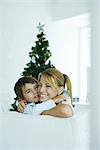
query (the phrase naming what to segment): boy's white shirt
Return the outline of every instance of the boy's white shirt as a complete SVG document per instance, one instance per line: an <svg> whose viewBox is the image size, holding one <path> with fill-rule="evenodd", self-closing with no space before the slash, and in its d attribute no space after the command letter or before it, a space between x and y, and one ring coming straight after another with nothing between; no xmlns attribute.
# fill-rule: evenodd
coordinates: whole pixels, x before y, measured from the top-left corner
<svg viewBox="0 0 100 150"><path fill-rule="evenodd" d="M48 110L56 106L56 105L52 99L49 100L38 104L35 104L34 102L27 104L25 108L23 113L26 114L36 115L40 115L43 111Z"/></svg>

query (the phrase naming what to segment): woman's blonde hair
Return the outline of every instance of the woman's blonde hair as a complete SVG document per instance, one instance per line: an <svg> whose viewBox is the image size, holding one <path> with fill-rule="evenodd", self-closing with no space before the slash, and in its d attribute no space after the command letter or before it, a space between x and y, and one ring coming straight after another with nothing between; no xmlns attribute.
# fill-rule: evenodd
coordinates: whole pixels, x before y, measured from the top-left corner
<svg viewBox="0 0 100 150"><path fill-rule="evenodd" d="M46 81L51 84L53 85L53 87L57 89L58 87L63 86L65 89L65 85L67 88L67 92L71 99L71 104L72 102L72 88L70 79L67 75L62 73L58 70L54 68L51 68L47 69L39 74L39 75L38 79L40 80L41 76L44 76Z"/></svg>

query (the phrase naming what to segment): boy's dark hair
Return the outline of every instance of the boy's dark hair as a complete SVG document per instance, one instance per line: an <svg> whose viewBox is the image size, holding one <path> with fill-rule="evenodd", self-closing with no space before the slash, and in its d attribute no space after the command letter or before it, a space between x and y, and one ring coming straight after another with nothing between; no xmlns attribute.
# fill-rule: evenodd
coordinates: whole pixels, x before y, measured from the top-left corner
<svg viewBox="0 0 100 150"><path fill-rule="evenodd" d="M15 84L14 89L15 93L18 98L22 98L23 100L22 90L22 86L23 86L27 83L33 83L31 84L38 83L38 80L32 77L24 76L26 77L19 78L17 82Z"/></svg>

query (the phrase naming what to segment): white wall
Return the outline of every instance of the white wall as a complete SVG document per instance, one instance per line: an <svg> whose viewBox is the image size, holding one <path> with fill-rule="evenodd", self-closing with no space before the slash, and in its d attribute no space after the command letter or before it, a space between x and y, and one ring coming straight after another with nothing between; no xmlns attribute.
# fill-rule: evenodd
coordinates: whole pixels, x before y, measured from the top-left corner
<svg viewBox="0 0 100 150"><path fill-rule="evenodd" d="M83 27L86 27L90 25L89 15L87 12L86 14L80 15L73 17L61 20L55 21L56 22L52 23L52 26L49 32L49 37L52 39L49 39L53 55L52 55L51 59L54 65L60 70L71 78L72 84L73 97L81 97L81 101L83 98L83 102L82 103L86 102L87 94L87 90L81 91L80 87L80 84L82 83L85 85L81 85L82 86L86 88L87 83L85 83L85 81L87 82L86 77L82 78L83 82L82 82L80 83L81 76L81 72L83 73L81 70L83 69L81 61L85 59L83 66L86 62L86 56L85 58L83 57L87 55L85 53L84 55L84 50L82 49L83 51L82 56L80 54L81 47L85 48L86 49L88 45L81 46L81 42L83 44L84 40L85 39L82 39L83 41L81 41L80 34L81 36L81 29L82 31ZM85 36L86 42L87 40ZM81 60L79 58L82 57ZM88 55L87 58L89 57Z"/></svg>
<svg viewBox="0 0 100 150"><path fill-rule="evenodd" d="M81 2L77 0L73 1L73 0L62 1L50 0L1 0L0 3L0 16L2 21L0 23L0 54L1 58L0 69L0 76L3 78L0 78L0 94L5 93L9 93L10 92L12 96L14 94L13 89L13 87L16 81L20 76L20 73L22 73L24 67L25 67L29 60L29 58L28 54L31 48L34 43L37 33L36 27L38 22L45 24L45 29L47 37L47 38L50 42L50 50L52 50L53 55L52 59L55 65L59 69L71 76L72 79L74 84L74 96L77 96L79 93L78 86L76 89L77 82L79 82L79 74L77 74L74 78L74 71L78 69L79 60L79 58L75 64L73 60L74 58L72 57L78 57L77 53L80 49L77 49L78 43L78 39L77 35L78 33L70 21L70 25L68 25L63 24L62 19L68 17L73 16L87 11L87 4L88 4L86 0ZM64 62L67 70L61 67L62 65L59 60L56 64L55 60L60 58L61 55L62 57ZM63 49L68 51L67 52L67 58L68 64L66 61L66 57L62 51ZM58 27L56 20L61 20ZM66 27L65 31L60 28ZM64 35L66 39L66 41L63 41ZM55 50L57 51L57 55L55 54ZM65 44L66 42L66 49L64 44ZM68 31L69 26L71 27ZM66 36L67 34L71 36ZM72 55L73 53L74 52L74 55ZM77 8L79 7L80 9ZM73 35L74 32L74 37ZM59 39L59 44L58 42ZM69 43L71 42L72 44ZM74 50L73 49L74 46Z"/></svg>
<svg viewBox="0 0 100 150"><path fill-rule="evenodd" d="M92 0L91 7L91 19L92 33L92 37L91 48L92 52L91 58L92 62L91 75L91 98L90 96L91 104L91 110L90 114L91 118L91 145L90 150L100 150L100 16L100 1L98 0Z"/></svg>
<svg viewBox="0 0 100 150"><path fill-rule="evenodd" d="M13 91L13 87L16 81L20 76L20 73L22 73L23 69L26 65L27 61L28 63L29 58L28 54L31 48L34 43L37 33L36 27L38 24L38 22L40 22L47 25L51 22L52 22L51 13L51 1L49 0L48 1L44 0L18 0L3 0L5 1L0 1L0 14L2 21L0 21L0 51L1 57L0 70L0 74L2 78L0 78L0 82L1 88L0 93L8 93Z"/></svg>
<svg viewBox="0 0 100 150"><path fill-rule="evenodd" d="M89 12L89 0L53 0L54 3L53 4L52 15L55 21L56 20L60 20L71 17L83 14L87 12Z"/></svg>

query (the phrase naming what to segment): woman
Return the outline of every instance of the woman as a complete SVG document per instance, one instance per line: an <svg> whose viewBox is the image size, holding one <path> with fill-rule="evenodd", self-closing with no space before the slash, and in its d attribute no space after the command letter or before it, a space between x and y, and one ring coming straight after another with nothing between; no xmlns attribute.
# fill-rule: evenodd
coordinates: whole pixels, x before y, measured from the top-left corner
<svg viewBox="0 0 100 150"><path fill-rule="evenodd" d="M54 68L50 68L48 69L47 69L41 73L40 72L39 77L38 79L40 83L38 89L39 94L40 98L40 100L41 102L46 101L49 99L53 99L56 104L56 106L46 111L42 112L42 115L49 115L59 117L69 117L73 116L72 103L72 89L70 80L68 76L62 73L58 70ZM23 110L21 109L25 107L25 104L22 102L20 102L18 106L18 111L20 112ZM65 86L66 88L66 90L67 92L65 97L64 94L65 96L64 92ZM61 95L62 95L62 99L61 100ZM56 98L57 96L57 100ZM60 98L58 98L59 96Z"/></svg>

